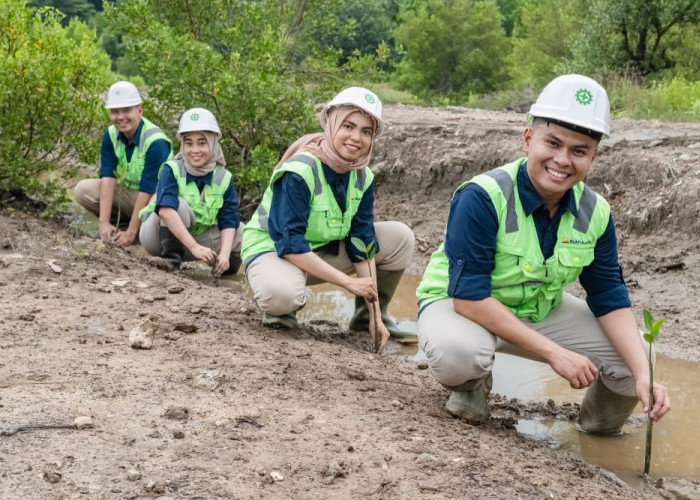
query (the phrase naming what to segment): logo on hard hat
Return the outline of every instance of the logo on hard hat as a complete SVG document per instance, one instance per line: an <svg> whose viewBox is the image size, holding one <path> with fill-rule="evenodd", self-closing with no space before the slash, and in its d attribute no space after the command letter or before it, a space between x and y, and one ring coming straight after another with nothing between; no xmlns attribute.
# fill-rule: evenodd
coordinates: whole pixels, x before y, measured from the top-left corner
<svg viewBox="0 0 700 500"><path fill-rule="evenodd" d="M368 94L365 94L365 99L369 104L373 104L375 103L375 99L372 95Z"/></svg>
<svg viewBox="0 0 700 500"><path fill-rule="evenodd" d="M193 121L195 121L199 119L199 114L195 113L194 113L190 115L190 119Z"/></svg>
<svg viewBox="0 0 700 500"><path fill-rule="evenodd" d="M576 91L575 96L576 101L580 104L585 105L591 104L593 100L593 94L587 89L583 88Z"/></svg>

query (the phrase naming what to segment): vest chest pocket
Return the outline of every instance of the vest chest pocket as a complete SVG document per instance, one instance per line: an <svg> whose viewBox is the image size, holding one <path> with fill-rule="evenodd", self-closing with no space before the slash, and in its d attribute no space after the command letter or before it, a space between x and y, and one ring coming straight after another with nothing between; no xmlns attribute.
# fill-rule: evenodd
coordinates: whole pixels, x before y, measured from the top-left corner
<svg viewBox="0 0 700 500"><path fill-rule="evenodd" d="M567 284L576 280L583 268L589 265L594 259L594 247L581 247L583 248L573 247L561 248L557 250L557 273L561 278L563 283Z"/></svg>

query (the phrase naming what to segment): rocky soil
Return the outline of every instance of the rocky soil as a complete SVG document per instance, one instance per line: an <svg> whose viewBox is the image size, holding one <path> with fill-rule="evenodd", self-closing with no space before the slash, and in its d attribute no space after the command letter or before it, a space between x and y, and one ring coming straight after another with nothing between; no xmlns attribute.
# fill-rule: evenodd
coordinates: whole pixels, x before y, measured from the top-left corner
<svg viewBox="0 0 700 500"><path fill-rule="evenodd" d="M140 246L125 250L97 242L70 223L48 222L7 206L0 209L0 499L184 499L323 498L624 499L683 498L664 488L633 489L610 473L561 450L519 435L513 425L519 414L539 414L548 418L575 419L576 405L551 406L493 397L496 417L484 427L472 427L444 413L446 392L430 377L423 363L369 353L369 340L332 321L303 321L298 331L284 332L262 328L255 305L224 282L211 279L196 265L171 274L149 267ZM643 306L668 319L658 350L674 358L700 360L697 332L700 315L697 306L700 125L615 121L613 137L606 141L588 182L611 201L620 238L621 259L639 318ZM378 178L377 218L405 220L416 232L417 250L410 270L419 275L441 238L451 191L468 176L519 157L524 115L459 109L430 109L400 106L387 109L389 128L376 147L374 169ZM148 350L129 347L129 337L139 331L153 342Z"/></svg>

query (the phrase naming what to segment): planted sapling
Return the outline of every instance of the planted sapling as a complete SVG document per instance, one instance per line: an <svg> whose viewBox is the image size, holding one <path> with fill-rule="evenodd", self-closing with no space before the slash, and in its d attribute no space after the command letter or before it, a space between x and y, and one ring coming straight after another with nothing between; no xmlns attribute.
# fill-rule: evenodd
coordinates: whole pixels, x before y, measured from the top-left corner
<svg viewBox="0 0 700 500"><path fill-rule="evenodd" d="M371 262L375 255L375 245L373 241L366 245L364 243L360 238L352 237L351 242L357 251L359 255L360 260L367 263L370 278L372 277ZM374 341L374 349L375 353L378 353L381 345L381 340L378 332L377 331L377 311L376 302L374 299L370 302L372 319L374 320L374 329L370 328L370 333Z"/></svg>
<svg viewBox="0 0 700 500"><path fill-rule="evenodd" d="M651 314L647 309L643 310L645 326L647 331L643 336L644 340L649 344L649 351L648 356L650 380L649 389L649 401L647 415L646 445L644 471L645 476L649 473L652 444L652 437L653 421L650 416L651 411L654 405L653 384L653 380L652 345L659 335L659 331L666 319L660 319L655 322Z"/></svg>

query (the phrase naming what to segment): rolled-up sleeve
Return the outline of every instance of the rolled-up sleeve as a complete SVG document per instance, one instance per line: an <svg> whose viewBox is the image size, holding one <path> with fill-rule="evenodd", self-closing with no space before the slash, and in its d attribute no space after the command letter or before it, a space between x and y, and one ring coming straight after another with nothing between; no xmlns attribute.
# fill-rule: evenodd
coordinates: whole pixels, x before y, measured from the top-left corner
<svg viewBox="0 0 700 500"><path fill-rule="evenodd" d="M379 252L379 247L374 228L374 216L373 212L374 198L374 181L364 193L356 214L354 215L348 237L345 242L345 246L349 257L352 262L361 262L365 256L365 250L361 251L355 248L351 242L351 238L359 238L363 243L366 249L368 245L372 244L373 252L373 256Z"/></svg>
<svg viewBox="0 0 700 500"><path fill-rule="evenodd" d="M305 237L310 211L310 198L311 194L305 181L299 174L287 172L273 184L273 193L268 223L270 236L274 243L278 256L282 257L288 254L298 254L310 252L310 247Z"/></svg>
<svg viewBox="0 0 700 500"><path fill-rule="evenodd" d="M595 248L594 259L591 264L584 268L578 279L587 294L586 300L590 309L596 317L600 317L613 311L631 306L628 290L625 284L621 267L618 260L618 254L614 223L611 215L607 228L601 237L597 240Z"/></svg>
<svg viewBox="0 0 700 500"><path fill-rule="evenodd" d="M498 218L494 207L488 194L477 184L469 184L454 196L450 206L445 241L445 251L449 264L449 278L448 293L450 297L468 300L481 300L491 295L491 274L495 264L496 241L498 230Z"/></svg>

